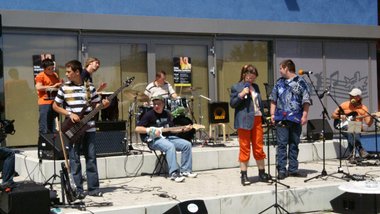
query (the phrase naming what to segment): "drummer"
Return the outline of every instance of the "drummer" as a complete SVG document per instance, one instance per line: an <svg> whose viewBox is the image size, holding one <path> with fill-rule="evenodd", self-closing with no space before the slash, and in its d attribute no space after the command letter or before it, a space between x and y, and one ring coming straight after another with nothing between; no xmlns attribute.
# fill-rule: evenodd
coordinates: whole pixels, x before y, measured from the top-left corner
<svg viewBox="0 0 380 214"><path fill-rule="evenodd" d="M160 96L166 99L170 98L172 99L176 99L179 97L178 96L169 82L166 81L166 72L162 70L156 73L156 77L154 81L147 85L146 90L145 88L144 94L148 96L150 98Z"/></svg>
<svg viewBox="0 0 380 214"><path fill-rule="evenodd" d="M58 116L56 112L52 109L52 105L54 98L57 93L58 89L63 83L63 79L60 80L57 73L55 71L55 63L52 59L48 58L41 61L41 66L44 70L38 74L35 78L35 87L37 91L38 95L39 115L39 133L45 134L54 132L54 119Z"/></svg>

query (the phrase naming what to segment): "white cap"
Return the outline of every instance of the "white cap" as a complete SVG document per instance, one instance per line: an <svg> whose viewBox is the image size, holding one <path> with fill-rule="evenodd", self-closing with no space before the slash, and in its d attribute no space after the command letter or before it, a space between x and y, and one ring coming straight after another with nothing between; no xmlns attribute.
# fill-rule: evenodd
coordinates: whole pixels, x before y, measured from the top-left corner
<svg viewBox="0 0 380 214"><path fill-rule="evenodd" d="M350 96L361 96L362 95L362 91L361 90L357 88L353 88L349 93Z"/></svg>

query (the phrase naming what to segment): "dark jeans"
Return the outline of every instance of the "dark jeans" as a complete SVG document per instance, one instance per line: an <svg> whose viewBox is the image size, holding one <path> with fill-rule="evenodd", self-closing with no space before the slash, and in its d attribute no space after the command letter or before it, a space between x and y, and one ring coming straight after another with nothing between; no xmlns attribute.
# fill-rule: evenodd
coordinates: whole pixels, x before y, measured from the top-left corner
<svg viewBox="0 0 380 214"><path fill-rule="evenodd" d="M0 147L0 159L4 161L3 163L2 176L2 182L5 183L13 183L13 178L15 171L15 154L13 150L4 147Z"/></svg>
<svg viewBox="0 0 380 214"><path fill-rule="evenodd" d="M352 133L342 132L342 135L347 139L348 143L348 154L351 154L353 151L354 146L359 149L362 148L361 139L361 135L357 133L356 134Z"/></svg>
<svg viewBox="0 0 380 214"><path fill-rule="evenodd" d="M287 158L289 161L288 172L290 173L294 173L298 171L298 158L299 150L298 146L300 142L300 136L302 131L302 127L300 124L288 121L286 121L285 125L279 125L276 127L277 139L277 167L279 173L286 173Z"/></svg>
<svg viewBox="0 0 380 214"><path fill-rule="evenodd" d="M39 133L43 133L44 134L49 133L53 133L55 128L55 121L54 121L57 116L57 113L52 109L52 105L51 104L47 104L45 105L39 105Z"/></svg>
<svg viewBox="0 0 380 214"><path fill-rule="evenodd" d="M89 192L99 190L99 179L97 167L96 152L95 150L96 136L95 132L86 132L81 141L77 143L69 145L69 149L70 167L76 187L79 192L83 192L83 184L82 169L80 159L81 150L85 156L86 164L87 186Z"/></svg>

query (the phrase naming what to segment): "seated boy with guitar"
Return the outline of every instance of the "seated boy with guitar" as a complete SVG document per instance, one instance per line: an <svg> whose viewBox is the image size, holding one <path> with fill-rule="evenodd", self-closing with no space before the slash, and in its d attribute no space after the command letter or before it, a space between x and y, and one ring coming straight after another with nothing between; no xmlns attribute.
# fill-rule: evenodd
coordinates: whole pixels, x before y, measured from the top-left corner
<svg viewBox="0 0 380 214"><path fill-rule="evenodd" d="M181 182L185 180L185 177L195 178L197 174L192 172L192 143L175 135L172 133L185 132L189 131L197 125L190 125L179 127L172 127L174 124L172 115L164 109L165 102L162 96L152 97L153 109L146 112L137 124L135 131L141 134L144 142L148 143L149 148L165 152L169 170L169 174L174 182ZM182 154L180 167L178 166L176 158L176 151L181 151Z"/></svg>
<svg viewBox="0 0 380 214"><path fill-rule="evenodd" d="M353 88L349 93L349 100L344 102L340 104L341 110L338 106L333 113L331 118L335 119L334 121L334 125L336 129L342 129L342 135L347 139L348 143L348 149L349 155L346 159L351 160L355 158L355 153L353 153L358 149L360 157L365 158L369 155L366 150L362 146L360 137L360 133L350 133L346 132L347 128L347 121L356 121L363 122L367 124L367 126L371 126L373 122L373 118L368 115L368 108L362 102L362 91L357 88ZM354 150L355 146L355 151Z"/></svg>

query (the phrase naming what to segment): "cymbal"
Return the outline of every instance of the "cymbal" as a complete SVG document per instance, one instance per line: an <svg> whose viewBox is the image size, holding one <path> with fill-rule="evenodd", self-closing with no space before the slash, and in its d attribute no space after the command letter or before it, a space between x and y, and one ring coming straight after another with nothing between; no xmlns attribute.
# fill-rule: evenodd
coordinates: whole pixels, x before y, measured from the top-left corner
<svg viewBox="0 0 380 214"><path fill-rule="evenodd" d="M128 100L135 100L135 99L140 102L147 102L149 101L149 97L142 92L136 90L128 89L129 90L125 90L124 93L126 96Z"/></svg>
<svg viewBox="0 0 380 214"><path fill-rule="evenodd" d="M183 89L183 92L191 92L195 91L200 90L203 88L201 87L191 87Z"/></svg>

